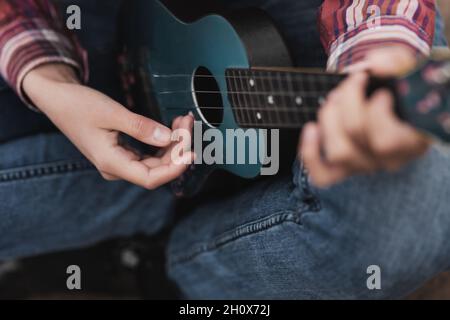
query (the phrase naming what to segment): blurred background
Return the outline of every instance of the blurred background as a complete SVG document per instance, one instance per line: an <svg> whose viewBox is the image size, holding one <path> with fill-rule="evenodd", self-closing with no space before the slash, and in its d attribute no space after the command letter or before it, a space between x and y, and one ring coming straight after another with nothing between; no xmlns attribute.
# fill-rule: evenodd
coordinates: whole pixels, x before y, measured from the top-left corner
<svg viewBox="0 0 450 320"><path fill-rule="evenodd" d="M444 16L447 22L447 38L450 39L450 1L448 0L438 0L438 2L441 8L442 13Z"/></svg>

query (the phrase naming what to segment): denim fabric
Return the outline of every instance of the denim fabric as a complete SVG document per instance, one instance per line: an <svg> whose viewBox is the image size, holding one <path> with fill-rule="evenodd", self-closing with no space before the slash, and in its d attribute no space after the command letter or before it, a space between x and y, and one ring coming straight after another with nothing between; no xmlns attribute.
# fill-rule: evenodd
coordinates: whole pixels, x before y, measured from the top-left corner
<svg viewBox="0 0 450 320"><path fill-rule="evenodd" d="M58 133L31 136L0 145L0 260L89 245L100 240L116 236L126 236L141 232L152 234L160 230L172 217L175 204L170 190L164 187L152 193L124 182L107 183L66 138Z"/></svg>
<svg viewBox="0 0 450 320"><path fill-rule="evenodd" d="M435 274L448 268L450 261L450 245L448 241L450 234L450 183L450 155L433 149L428 155L397 174L381 174L371 177L360 177L326 190L317 190L311 187L300 173L299 166L294 166L293 176L280 176L264 183L257 184L231 198L214 198L200 205L178 225L172 234L171 243L168 250L170 275L180 286L187 297L203 299L207 298L296 299L354 299L402 298ZM368 277L367 268L374 264L381 268L381 290L368 290L366 283ZM309 192L315 194L314 200L310 199Z"/></svg>
<svg viewBox="0 0 450 320"><path fill-rule="evenodd" d="M292 172L255 183L233 195L211 197L195 203L173 230L167 252L169 273L187 298L380 298L403 296L434 274L447 268L449 263L450 209L450 170L448 154L434 148L423 158L396 174L379 174L372 177L357 177L330 189L318 190L311 186L300 165L295 162ZM105 182L83 156L58 132L28 135L0 144L0 260L89 245L105 238L142 232L154 234L171 221L175 211L176 201L167 187L150 192L123 182ZM114 19L118 6L118 1L70 1L82 5L84 21L80 37L90 53L92 86L114 96L119 92L114 57ZM267 10L280 25L290 43L298 65L324 65L325 60L315 28L316 10L321 1L273 0L235 0L226 2L235 6L256 4ZM369 291L366 286L368 265L379 265L382 271L382 290ZM0 90L0 106L27 110L8 90ZM22 118L12 118L19 124Z"/></svg>

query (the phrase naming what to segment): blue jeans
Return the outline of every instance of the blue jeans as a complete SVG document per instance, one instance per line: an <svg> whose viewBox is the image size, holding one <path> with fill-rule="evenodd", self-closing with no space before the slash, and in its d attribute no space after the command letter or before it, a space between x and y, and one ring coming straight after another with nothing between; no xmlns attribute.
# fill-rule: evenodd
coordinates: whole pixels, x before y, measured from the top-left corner
<svg viewBox="0 0 450 320"><path fill-rule="evenodd" d="M167 253L168 272L187 298L276 298L301 299L324 298L397 298L406 295L434 275L449 268L450 258L450 154L434 147L427 155L395 174L382 173L369 177L356 177L329 189L319 190L312 186L299 163L293 164L292 174L283 174L254 184L233 195L209 197L190 206L171 232ZM177 201L167 187L150 192L123 182L105 182L89 163L63 135L44 126L49 130L39 134L27 128L19 135L15 125L10 125L13 135L3 128L3 141L0 146L0 259L4 260L89 245L104 239L141 233L156 234L174 218ZM290 42L299 65L316 65L325 63L315 24L316 11L321 1L273 0L269 1L247 0L266 9L280 25ZM89 33L79 35L90 53L93 76L90 85L111 95L119 93L114 54L113 23L101 23L94 13L106 11L112 18L118 9L114 1L90 1L85 2L86 18L84 27ZM7 105L12 114L7 123L21 125L21 114L34 118L7 88L0 90L0 106ZM381 290L368 290L366 283L368 277L367 268L372 265L381 267ZM226 1L239 7L245 1ZM101 4L101 11L94 9Z"/></svg>

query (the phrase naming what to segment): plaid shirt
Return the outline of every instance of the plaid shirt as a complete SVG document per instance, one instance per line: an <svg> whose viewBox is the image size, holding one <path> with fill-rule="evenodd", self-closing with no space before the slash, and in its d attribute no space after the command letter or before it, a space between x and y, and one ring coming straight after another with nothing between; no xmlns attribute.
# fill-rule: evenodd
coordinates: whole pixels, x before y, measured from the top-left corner
<svg viewBox="0 0 450 320"><path fill-rule="evenodd" d="M436 6L435 0L325 0L321 8L319 20L322 42L329 55L328 69L333 71L341 69L363 59L366 53L372 49L397 44L405 45L421 55L429 55L433 41L435 28Z"/></svg>
<svg viewBox="0 0 450 320"><path fill-rule="evenodd" d="M329 56L328 69L334 72L363 59L366 53L373 48L395 44L401 44L409 47L419 54L428 55L432 44L435 22L435 0L325 0L320 10L318 18L322 42ZM68 33L50 0L0 0L0 74L26 103L26 99L21 89L22 82L26 74L34 68L45 63L56 62L68 64L77 69L82 80L87 81L87 60L84 52L77 43L76 39Z"/></svg>
<svg viewBox="0 0 450 320"><path fill-rule="evenodd" d="M22 99L26 103L32 107L21 89L22 81L27 73L38 66L47 63L63 63L74 67L82 80L86 81L88 76L87 67L87 56L74 37L68 31L60 18L55 6L48 0L0 0L0 74Z"/></svg>

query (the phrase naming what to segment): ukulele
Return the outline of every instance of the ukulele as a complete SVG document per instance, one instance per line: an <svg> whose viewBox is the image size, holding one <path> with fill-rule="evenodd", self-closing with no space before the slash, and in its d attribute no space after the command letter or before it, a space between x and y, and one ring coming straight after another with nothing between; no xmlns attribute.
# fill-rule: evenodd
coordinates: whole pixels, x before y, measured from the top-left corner
<svg viewBox="0 0 450 320"><path fill-rule="evenodd" d="M217 161L213 163L196 163L181 177L173 183L174 192L180 196L192 196L201 191L210 175L217 170L222 170L242 178L252 179L260 176L268 163L261 157L254 161L250 161L254 152L279 153L280 157L290 161L298 139L298 132L306 122L315 121L317 112L329 93L344 79L345 75L295 68L282 36L266 13L259 10L250 10L224 15L210 13L196 18L187 19L175 14L173 8L158 0L135 0L128 3L122 24L123 52L120 59L124 85L128 92L128 104L133 106L135 110L170 127L174 118L192 112L201 127L200 137L210 129L222 135L222 150L216 150L212 156L235 161ZM450 61L425 61L414 71L402 77L389 79L372 78L367 89L368 95L381 88L389 89L395 97L395 110L399 118L442 142L450 142ZM254 137L254 131L265 133L256 137L257 150L246 140L235 143L229 139L244 139ZM210 133L209 142L200 146L200 153L209 149L215 135ZM274 132L279 140L268 139ZM237 159L243 154L246 161ZM183 4L186 11L186 1L178 1ZM239 132L234 136L228 132ZM189 11L195 9L191 4Z"/></svg>

